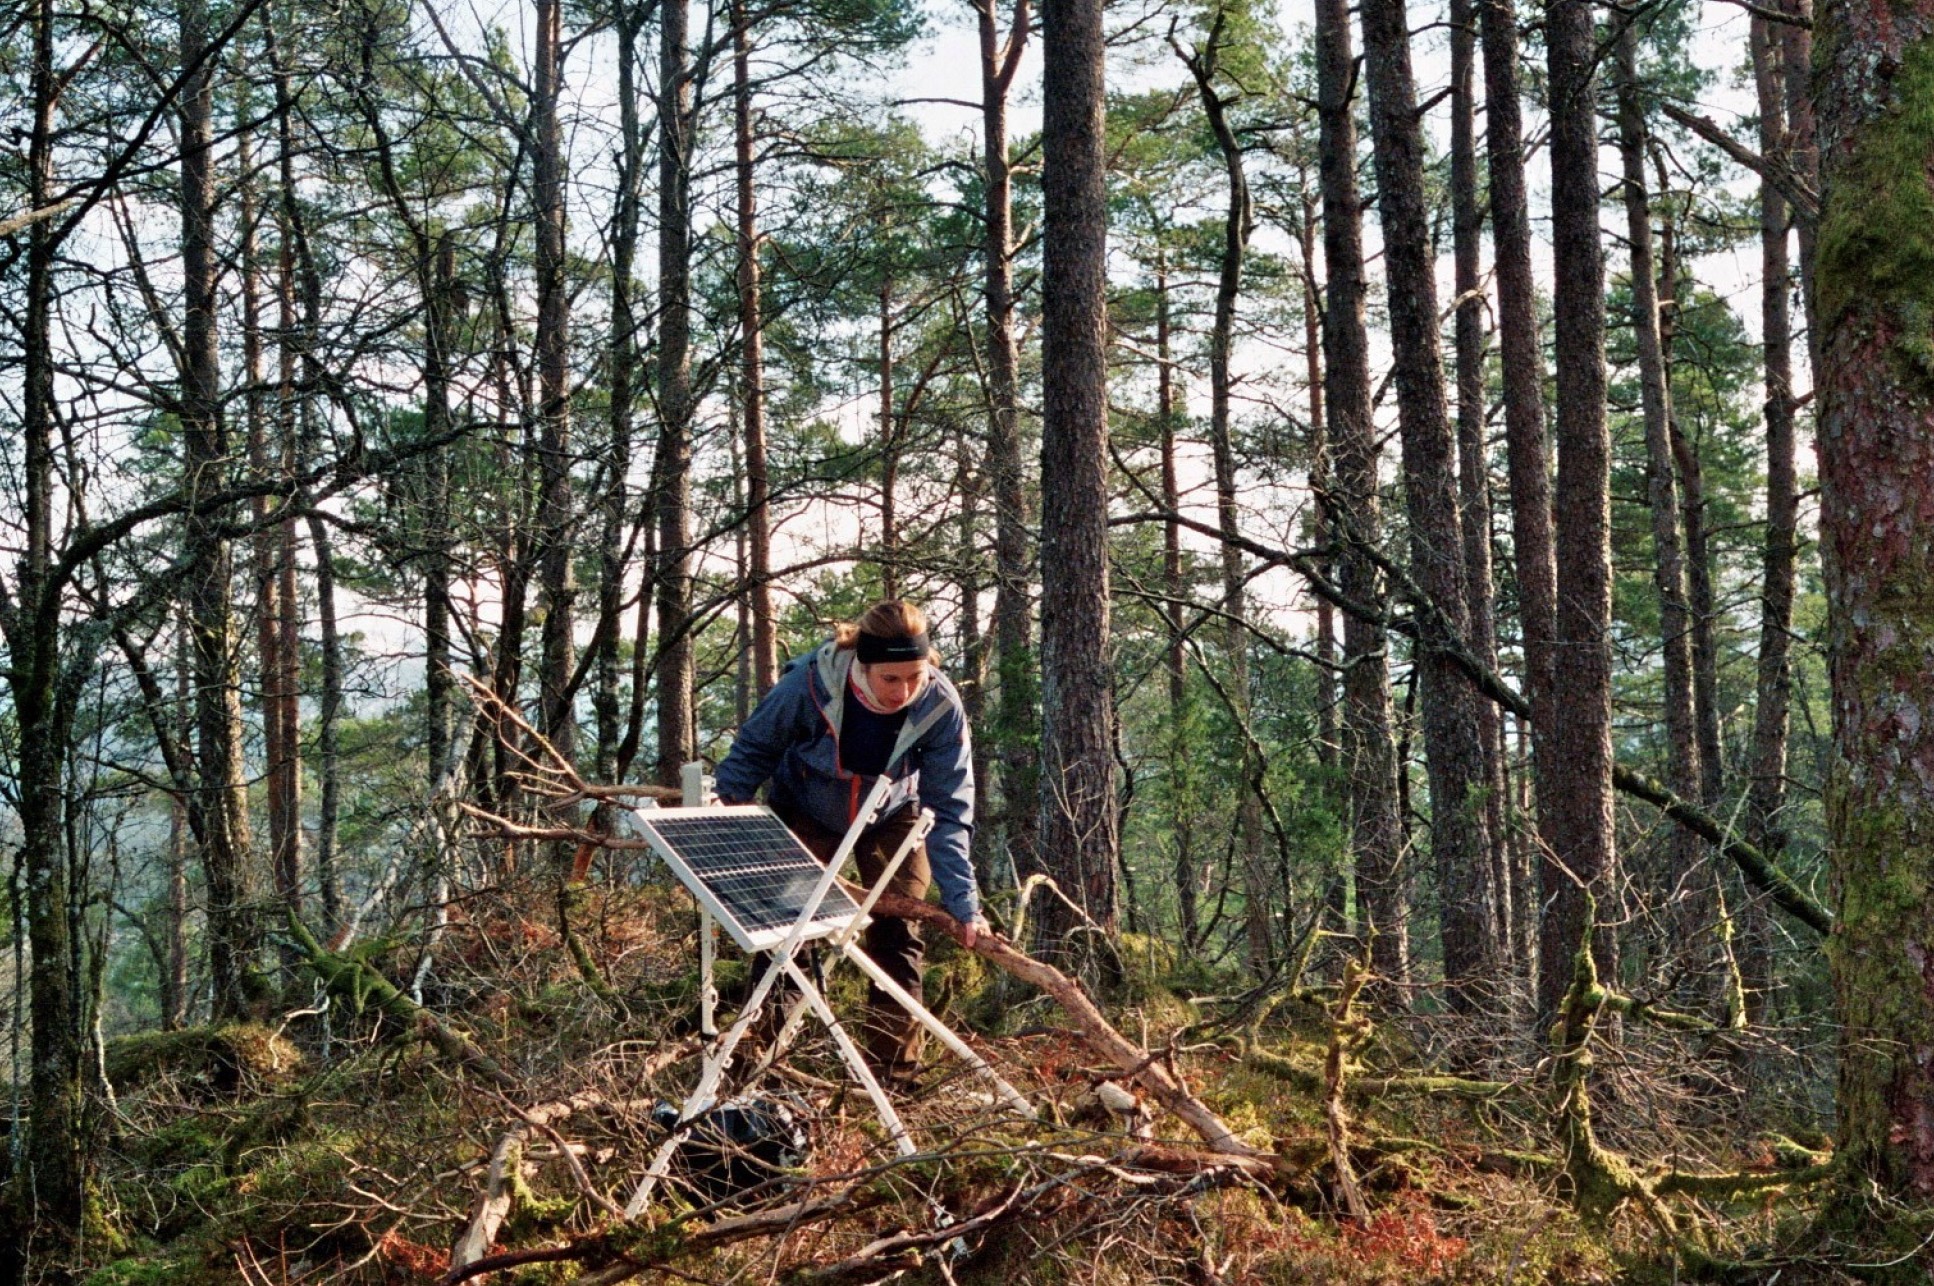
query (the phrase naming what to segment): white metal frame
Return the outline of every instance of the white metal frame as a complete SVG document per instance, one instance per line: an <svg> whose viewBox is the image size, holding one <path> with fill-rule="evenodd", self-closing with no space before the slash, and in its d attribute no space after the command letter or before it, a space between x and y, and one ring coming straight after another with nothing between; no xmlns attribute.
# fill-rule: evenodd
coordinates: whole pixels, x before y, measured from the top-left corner
<svg viewBox="0 0 1934 1286"><path fill-rule="evenodd" d="M853 916L817 922L814 918L861 834L874 819L892 784L883 775L861 806L834 855L789 930L747 931L733 919L696 874L646 826L639 827L699 902L701 913L701 1030L712 1042L702 1059L699 1081L680 1108L680 1124L659 1147L625 1209L627 1219L640 1215L677 1150L691 1135L691 1123L717 1103L721 1084L737 1047L758 1017L779 977L789 976L797 993L789 1003L782 1029L746 1080L756 1082L786 1050L809 1010L827 1030L848 1069L867 1094L899 1153L911 1156L917 1149L889 1097L811 976L797 963L797 952L808 941L832 936L832 945L947 1048L988 1081L1003 1101L1030 1120L1037 1116L1031 1104L941 1020L884 972L858 945L857 938L871 910L910 853L934 825L932 814L924 810ZM731 1027L721 1035L716 1031L713 977L717 923L721 922L746 951L770 951L770 961ZM696 765L685 766L685 807L671 812L716 814L721 808L700 809L706 793ZM766 811L755 806L727 806L723 811Z"/></svg>

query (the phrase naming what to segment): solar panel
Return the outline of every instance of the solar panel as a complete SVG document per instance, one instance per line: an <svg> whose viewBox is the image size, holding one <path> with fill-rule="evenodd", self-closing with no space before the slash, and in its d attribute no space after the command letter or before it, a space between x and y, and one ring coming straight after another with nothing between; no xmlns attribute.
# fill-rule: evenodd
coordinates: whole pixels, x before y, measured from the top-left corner
<svg viewBox="0 0 1934 1286"><path fill-rule="evenodd" d="M826 869L769 809L754 804L722 807L635 810L631 815L637 827L693 895L746 951L765 950L785 940ZM835 884L821 901L801 940L824 937L848 925L860 911L844 889Z"/></svg>

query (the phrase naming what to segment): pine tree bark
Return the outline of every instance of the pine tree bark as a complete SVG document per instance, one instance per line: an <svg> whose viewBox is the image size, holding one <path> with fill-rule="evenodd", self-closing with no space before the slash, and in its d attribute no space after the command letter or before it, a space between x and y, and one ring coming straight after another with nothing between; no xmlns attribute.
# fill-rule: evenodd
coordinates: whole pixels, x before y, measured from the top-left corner
<svg viewBox="0 0 1934 1286"><path fill-rule="evenodd" d="M1783 9L1799 21L1781 25L1778 34L1785 106L1784 154L1793 173L1814 190L1819 191L1819 158L1812 83L1814 6L1811 0L1785 0ZM1798 261L1809 368L1817 373L1820 363L1821 336L1817 314L1815 281L1816 227L1812 221L1796 220Z"/></svg>
<svg viewBox="0 0 1934 1286"><path fill-rule="evenodd" d="M1556 588L1555 647L1563 659L1566 699L1552 704L1550 772L1539 783L1549 796L1551 855L1543 874L1544 905L1538 997L1541 1016L1557 1013L1572 980L1571 964L1586 929L1587 893L1609 910L1615 906L1610 723L1610 645L1609 444L1604 357L1604 284L1598 205L1594 15L1590 0L1554 0L1546 12L1551 116L1557 377ZM1593 934L1599 977L1615 977L1615 944L1608 930Z"/></svg>
<svg viewBox="0 0 1934 1286"><path fill-rule="evenodd" d="M1480 0L1479 10L1486 91L1486 133L1506 429L1508 486L1511 500L1512 539L1525 686L1534 713L1529 732L1533 780L1540 783L1550 758L1548 733L1554 683L1552 645L1555 616L1555 561L1543 386L1544 368L1531 259L1529 210L1524 167L1516 18L1511 0ZM1520 909L1516 953L1528 978L1538 976L1538 876L1531 866L1538 846L1524 843L1513 880ZM1547 840L1545 792L1539 788L1533 798L1539 835Z"/></svg>
<svg viewBox="0 0 1934 1286"><path fill-rule="evenodd" d="M1484 299L1481 269L1482 208L1479 197L1475 114L1476 17L1473 0L1453 0L1450 11L1452 66L1452 138L1451 161L1455 286L1454 327L1458 473L1470 648L1488 669L1497 669L1484 352ZM1489 879L1495 919L1495 937L1488 950L1499 961L1511 959L1510 945L1514 940L1513 877L1505 810L1504 753L1501 712L1489 701L1475 700Z"/></svg>
<svg viewBox="0 0 1934 1286"><path fill-rule="evenodd" d="M453 742L455 679L452 669L452 594L451 469L449 448L437 448L421 462L425 474L424 505L425 746L432 789L441 788L454 769ZM428 260L420 274L424 289L425 355L425 435L434 439L447 434L452 424L451 392L457 321L454 315L458 290L454 241L447 235L433 239L425 237L419 253Z"/></svg>
<svg viewBox="0 0 1934 1286"><path fill-rule="evenodd" d="M284 626L289 606L282 601L285 581L283 525L271 522L271 501L265 496L252 501L251 517L257 528L249 542L255 587L255 622L259 696L265 765L269 865L279 907L299 913L301 904L300 762L295 729L288 720L295 707L284 687L292 668L283 654ZM260 237L261 209L257 190L253 131L247 120L253 113L246 92L238 105L236 165L240 176L241 265L245 388L243 401L249 469L255 480L269 481L282 463L280 451L271 452L269 394L263 337L263 288Z"/></svg>
<svg viewBox="0 0 1934 1286"><path fill-rule="evenodd" d="M1926 708L1934 685L1934 523L1934 426L1923 354L1934 186L1927 104L1934 99L1934 6L1922 2L1870 9L1835 5L1820 9L1815 80L1823 195L1814 275L1823 343L1817 402L1821 490L1820 523L1827 595L1834 751L1827 789L1828 854L1839 918L1827 950L1835 988L1839 1051L1837 1155L1849 1201L1865 1202L1871 1189L1925 1203L1934 1190L1934 993L1928 982L1934 959L1934 848L1934 717Z"/></svg>
<svg viewBox="0 0 1934 1286"><path fill-rule="evenodd" d="M27 1092L30 1109L0 1216L0 1279L23 1282L33 1262L60 1262L78 1240L84 1213L84 1127L79 999L71 965L70 874L61 837L65 756L72 725L72 704L62 699L62 603L53 579L55 517L53 301L59 240L43 219L27 229L22 345L21 418L25 549L17 565L15 608L2 615L11 662L7 671L18 735L19 884L31 961L27 985L31 1037ZM30 11L32 54L30 85L33 119L27 157L30 209L42 209L51 201L58 81L54 58L54 7L50 0L38 0Z"/></svg>
<svg viewBox="0 0 1934 1286"><path fill-rule="evenodd" d="M170 829L167 870L168 892L165 975L162 981L163 1030L178 1030L187 1025L190 997L188 921L189 909L188 863L192 841L186 792L178 789L171 794ZM192 742L192 667L185 619L178 622L175 662L175 700L171 715L176 743L184 747Z"/></svg>
<svg viewBox="0 0 1934 1286"><path fill-rule="evenodd" d="M771 588L771 524L763 345L764 327L755 176L755 135L750 60L751 43L746 0L735 0L733 9L735 165L737 192L738 277L741 341L741 389L747 505L748 585L752 678L755 695L762 697L778 679L778 656L775 613Z"/></svg>
<svg viewBox="0 0 1934 1286"><path fill-rule="evenodd" d="M1320 162L1327 305L1323 314L1327 434L1334 456L1334 485L1328 507L1330 523L1345 533L1337 558L1340 587L1354 601L1379 606L1385 599L1380 573L1368 549L1379 542L1378 453L1372 407L1355 122L1352 104L1355 62L1348 0L1317 0L1315 36L1319 100ZM1373 968L1396 996L1409 981L1409 903L1398 800L1386 634L1382 624L1353 613L1345 617L1342 643L1344 671L1342 755L1352 807L1351 851L1360 911L1373 937Z"/></svg>
<svg viewBox="0 0 1934 1286"><path fill-rule="evenodd" d="M295 96L275 14L265 11L262 17L263 46L274 84L278 179L277 347L278 351L277 406L282 458L291 472L299 470L313 443L313 392L297 390L299 381L315 383L322 287L307 241L296 177ZM333 570L319 557L317 591L323 622L321 649L323 679L318 740L321 793L314 849L314 866L322 914L331 933L341 921L341 897L334 856L338 792L336 773L336 713L340 708L342 667L334 614ZM297 590L298 498L281 527L280 647L282 716L292 754L299 748L302 659L301 613ZM300 765L291 765L300 789ZM321 525L312 515L311 528Z"/></svg>
<svg viewBox="0 0 1934 1286"><path fill-rule="evenodd" d="M1366 0L1361 7L1379 210L1385 246L1386 276L1413 573L1458 640L1468 639L1468 584L1456 491L1446 481L1456 476L1455 444L1446 404L1437 322L1438 311L1423 178L1423 145L1403 0ZM1483 754L1478 735L1476 690L1443 649L1425 644L1418 659L1431 805L1431 844L1437 881L1444 971L1454 1005L1470 1004L1469 985L1479 982L1494 965L1497 928L1483 797Z"/></svg>
<svg viewBox="0 0 1934 1286"><path fill-rule="evenodd" d="M992 745L1000 766L1000 830L1013 870L1030 871L1038 865L1039 689L1031 621L1029 539L1030 513L1022 448L1013 277L1012 185L1007 122L1008 96L1031 30L1029 0L1018 0L1005 42L998 39L997 0L977 0L982 84L983 161L986 173L984 275L990 396L988 465L991 473L995 523L995 598L991 628L995 646L998 701Z"/></svg>
<svg viewBox="0 0 1934 1286"><path fill-rule="evenodd" d="M893 284L890 278L881 284L878 295L878 427L881 464L881 532L879 565L881 569L883 597L899 597L898 532L896 501L899 457L894 413Z"/></svg>
<svg viewBox="0 0 1934 1286"><path fill-rule="evenodd" d="M1762 181L1760 195L1762 282L1762 343L1765 391L1766 519L1761 562L1761 614L1746 821L1748 839L1772 860L1779 861L1787 845L1784 814L1791 679L1790 645L1795 587L1798 506L1793 389L1788 207L1773 184ZM1762 155L1776 155L1787 148L1784 46L1765 19L1754 17L1750 26ZM1774 1001L1773 926L1763 900L1749 897L1741 906L1741 971L1748 1021L1761 1022Z"/></svg>
<svg viewBox="0 0 1934 1286"><path fill-rule="evenodd" d="M1681 504L1684 534L1683 553L1693 693L1693 714L1700 778L1699 800L1708 808L1719 806L1724 790L1724 761L1717 704L1717 613L1713 584L1713 560L1706 528L1707 513L1703 466L1697 445L1686 435L1675 410L1668 403L1668 427ZM1671 389L1681 288L1674 202L1663 198L1669 190L1663 156L1654 148L1653 157L1659 203L1657 292L1661 351L1667 389Z"/></svg>
<svg viewBox="0 0 1934 1286"><path fill-rule="evenodd" d="M238 1019L250 1011L261 936L256 919L232 593L233 547L223 532L228 516L191 504L183 526L195 669L198 785L204 822L201 848L208 898L207 933L215 1018ZM181 138L180 197L183 303L180 416L182 424L187 491L192 498L222 490L231 461L230 435L222 413L216 324L218 255L213 239L213 60L208 57L208 16L204 0L183 0L179 11L180 59L185 74L178 113Z"/></svg>
<svg viewBox="0 0 1934 1286"><path fill-rule="evenodd" d="M1691 638L1680 537L1681 523L1671 443L1672 400L1662 341L1646 164L1648 132L1637 80L1637 26L1629 23L1621 33L1616 51L1619 141L1631 266L1632 318L1639 364L1647 459L1647 491L1653 543L1654 581L1660 608L1664 716L1668 745L1668 787L1685 798L1697 797L1701 784L1692 687ZM1696 867L1701 849L1696 837L1676 827L1668 840L1667 886ZM1701 896L1691 928L1695 933L1711 932L1712 897Z"/></svg>
<svg viewBox="0 0 1934 1286"><path fill-rule="evenodd" d="M1168 688L1170 773L1175 804L1171 824L1175 848L1173 873L1183 951L1193 953L1201 940L1199 900L1203 879L1195 846L1192 790L1194 750L1191 746L1184 613L1185 592L1180 523L1172 516L1164 521L1163 583L1165 600L1164 615L1170 639L1165 658ZM1155 279L1156 295L1157 413L1160 424L1160 467L1163 504L1168 515L1179 514L1181 500L1177 456L1178 411L1172 352L1172 301L1165 247L1158 246Z"/></svg>
<svg viewBox="0 0 1934 1286"><path fill-rule="evenodd" d="M617 781L616 762L622 729L619 695L621 678L620 649L624 592L626 531L630 515L629 486L637 393L638 325L634 298L645 138L638 110L637 70L639 38L646 16L642 5L621 4L616 11L620 133L617 197L613 214L611 312L608 341L609 392L607 457L610 471L602 501L599 598L594 706L599 780Z"/></svg>
<svg viewBox="0 0 1934 1286"><path fill-rule="evenodd" d="M566 277L566 223L563 145L559 112L562 72L562 0L537 0L532 109L532 196L536 234L537 324L534 345L538 379L539 477L535 539L542 616L539 685L539 729L567 761L575 752L576 724L572 687L576 590L573 551L572 427L569 400L569 298Z"/></svg>
<svg viewBox="0 0 1934 1286"><path fill-rule="evenodd" d="M657 388L661 424L657 462L658 563L654 573L659 636L655 673L658 719L656 775L661 785L677 786L682 766L696 752L693 702L694 652L691 634L692 565L690 525L693 414L691 384L691 244L689 196L692 100L689 45L689 0L662 0L660 6L659 149L659 306Z"/></svg>
<svg viewBox="0 0 1934 1286"><path fill-rule="evenodd" d="M1104 930L1113 931L1119 910L1107 530L1107 225L1104 44L1101 0L1050 0L1044 5L1043 158L1043 386L1041 572L1042 765L1040 803L1040 862L1072 901ZM1098 963L1075 918L1057 898L1048 900L1039 921L1043 944L1086 963Z"/></svg>

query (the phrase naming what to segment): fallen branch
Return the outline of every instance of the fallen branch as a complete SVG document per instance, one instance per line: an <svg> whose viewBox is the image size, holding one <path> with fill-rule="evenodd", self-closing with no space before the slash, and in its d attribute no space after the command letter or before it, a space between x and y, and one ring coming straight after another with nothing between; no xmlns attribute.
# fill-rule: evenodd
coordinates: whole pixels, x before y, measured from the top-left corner
<svg viewBox="0 0 1934 1286"><path fill-rule="evenodd" d="M1048 1189L1046 1184L1024 1192L1018 1185L959 1223L917 1231L906 1231L875 1239L852 1255L832 1265L798 1274L793 1280L802 1283L814 1283L878 1279L918 1267L926 1249L983 1232L1025 1214Z"/></svg>
<svg viewBox="0 0 1934 1286"><path fill-rule="evenodd" d="M877 906L879 915L923 922L949 934L956 942L1013 976L1049 995L1068 1015L1080 1040L1092 1053L1117 1067L1124 1075L1140 1082L1163 1107L1184 1121L1214 1153L1252 1165L1259 1172L1275 1169L1275 1157L1240 1140L1223 1120L1184 1087L1154 1055L1113 1028L1078 984L1053 966L1022 953L999 935L984 932L967 948L959 922L937 906L892 893L881 894Z"/></svg>
<svg viewBox="0 0 1934 1286"><path fill-rule="evenodd" d="M483 1259L515 1205L516 1194L523 1186L522 1170L525 1144L532 1131L604 1102L602 1095L588 1091L570 1098L517 1111L522 1120L504 1133L491 1151L484 1188L473 1205L471 1219L451 1250L450 1266L452 1274Z"/></svg>
<svg viewBox="0 0 1934 1286"><path fill-rule="evenodd" d="M322 947L293 911L285 918L289 936L304 956L307 966L334 996L347 1000L357 1011L372 1001L380 1011L399 1022L405 1030L419 1034L442 1054L479 1075L501 1091L519 1092L525 1087L462 1032L445 1024L434 1014L413 1001L370 964L352 956L335 954Z"/></svg>
<svg viewBox="0 0 1934 1286"><path fill-rule="evenodd" d="M1324 1106L1331 1163L1345 1210L1359 1226L1367 1226L1370 1216L1350 1157L1351 1137L1349 1112L1344 1100L1352 1058L1371 1032L1370 1024L1354 1012L1355 1000L1372 971L1364 961L1354 958L1346 962L1340 989L1332 1014L1331 1033L1326 1056Z"/></svg>
<svg viewBox="0 0 1934 1286"><path fill-rule="evenodd" d="M617 1222L565 1245L504 1252L480 1258L460 1268L455 1266L439 1280L440 1286L452 1286L494 1272L532 1264L573 1262L594 1265L593 1273L578 1279L580 1286L611 1286L679 1256L740 1241L787 1232L841 1215L857 1213L879 1202L880 1198L862 1198L852 1188L834 1196L810 1199L778 1207L720 1219L708 1225L688 1229L680 1222L654 1227L636 1222Z"/></svg>

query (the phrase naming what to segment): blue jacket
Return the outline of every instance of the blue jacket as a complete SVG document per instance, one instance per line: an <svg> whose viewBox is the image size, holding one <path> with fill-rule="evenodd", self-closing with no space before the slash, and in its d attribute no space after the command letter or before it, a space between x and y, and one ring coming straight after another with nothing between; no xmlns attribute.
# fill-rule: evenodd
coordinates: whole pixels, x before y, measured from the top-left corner
<svg viewBox="0 0 1934 1286"><path fill-rule="evenodd" d="M847 684L856 653L827 642L812 655L794 659L745 722L715 774L716 789L724 799L751 800L762 783L771 782L769 800L776 810L803 814L831 832L844 833L877 779L845 771L839 761L838 742ZM927 682L911 705L884 774L895 781L882 808L884 816L913 801L933 812L936 822L926 841L931 870L945 909L963 923L979 912L979 896L968 849L973 825L974 795L970 736L959 692L943 674L930 666Z"/></svg>

